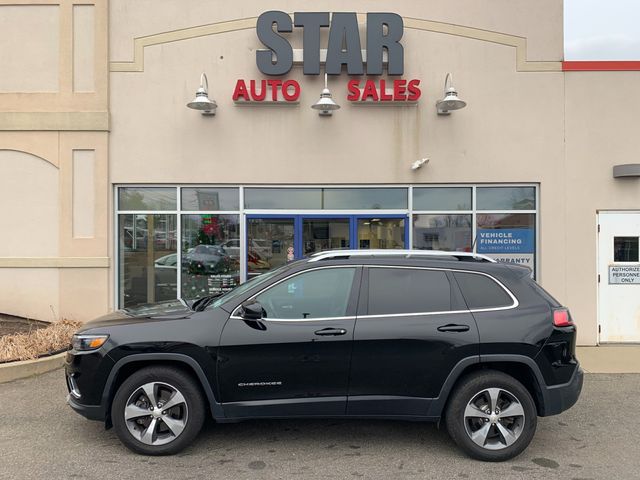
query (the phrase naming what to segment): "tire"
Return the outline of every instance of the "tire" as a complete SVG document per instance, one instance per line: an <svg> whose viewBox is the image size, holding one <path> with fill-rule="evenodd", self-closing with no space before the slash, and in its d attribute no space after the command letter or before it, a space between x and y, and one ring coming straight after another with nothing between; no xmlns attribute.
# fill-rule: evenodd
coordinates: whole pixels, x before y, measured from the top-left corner
<svg viewBox="0 0 640 480"><path fill-rule="evenodd" d="M206 405L198 383L185 371L173 367L163 366L145 368L134 373L121 384L114 397L111 408L111 416L116 435L125 446L136 453L147 455L168 455L175 454L191 444L201 430L205 417ZM155 404L152 409L151 395Z"/></svg>
<svg viewBox="0 0 640 480"><path fill-rule="evenodd" d="M499 371L485 370L465 376L456 387L451 396L445 414L445 421L449 434L458 446L470 456L478 460L498 462L508 460L515 457L524 451L531 441L535 433L537 422L537 410L529 391L516 379ZM487 409L492 413L487 415Z"/></svg>

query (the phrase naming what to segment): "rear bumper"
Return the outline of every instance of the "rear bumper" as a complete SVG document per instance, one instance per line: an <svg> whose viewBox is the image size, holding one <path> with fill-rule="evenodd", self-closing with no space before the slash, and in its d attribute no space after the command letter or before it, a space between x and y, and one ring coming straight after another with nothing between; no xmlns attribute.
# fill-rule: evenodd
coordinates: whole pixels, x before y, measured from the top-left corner
<svg viewBox="0 0 640 480"><path fill-rule="evenodd" d="M84 405L77 402L72 395L68 394L67 397L67 402L72 409L76 412L88 419L92 420L101 421L105 420L104 408L100 405Z"/></svg>
<svg viewBox="0 0 640 480"><path fill-rule="evenodd" d="M558 414L572 407L577 401L580 395L582 389L584 377L583 371L578 364L569 382L563 384L551 386L542 386L542 393L544 400L544 404L540 416L549 416Z"/></svg>

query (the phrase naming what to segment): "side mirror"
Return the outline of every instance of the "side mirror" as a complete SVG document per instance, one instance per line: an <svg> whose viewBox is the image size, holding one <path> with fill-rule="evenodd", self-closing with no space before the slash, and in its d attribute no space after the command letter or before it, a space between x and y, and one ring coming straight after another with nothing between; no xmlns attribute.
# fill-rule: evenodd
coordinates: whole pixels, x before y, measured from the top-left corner
<svg viewBox="0 0 640 480"><path fill-rule="evenodd" d="M255 301L250 301L252 302L242 303L240 310L240 315L243 319L248 320L259 320L263 318L265 313L263 308L260 303Z"/></svg>

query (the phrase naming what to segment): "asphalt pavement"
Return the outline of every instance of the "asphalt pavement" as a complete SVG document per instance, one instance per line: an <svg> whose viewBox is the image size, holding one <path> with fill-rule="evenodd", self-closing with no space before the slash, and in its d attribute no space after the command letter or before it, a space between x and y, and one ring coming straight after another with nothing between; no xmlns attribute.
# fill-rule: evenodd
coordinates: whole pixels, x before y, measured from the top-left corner
<svg viewBox="0 0 640 480"><path fill-rule="evenodd" d="M101 423L87 420L72 411L65 403L66 391L62 369L36 377L0 385L0 479L172 479L303 479L307 478L338 479L561 479L572 480L597 479L640 480L640 374L587 374L581 398L573 408L561 415L539 419L537 434L528 449L514 460L498 464L484 463L469 459L460 452L446 434L431 424L404 422L360 420L313 420L253 421L236 424L207 424L194 445L174 457L146 457L134 454L121 445L112 429L106 432Z"/></svg>

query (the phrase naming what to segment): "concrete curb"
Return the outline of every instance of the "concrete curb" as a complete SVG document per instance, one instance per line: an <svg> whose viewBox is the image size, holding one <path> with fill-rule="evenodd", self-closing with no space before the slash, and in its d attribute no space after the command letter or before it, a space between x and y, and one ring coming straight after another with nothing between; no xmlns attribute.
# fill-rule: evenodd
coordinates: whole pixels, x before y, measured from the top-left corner
<svg viewBox="0 0 640 480"><path fill-rule="evenodd" d="M44 373L60 368L64 364L66 351L56 355L30 360L6 363L7 364L0 364L0 383L4 383Z"/></svg>

